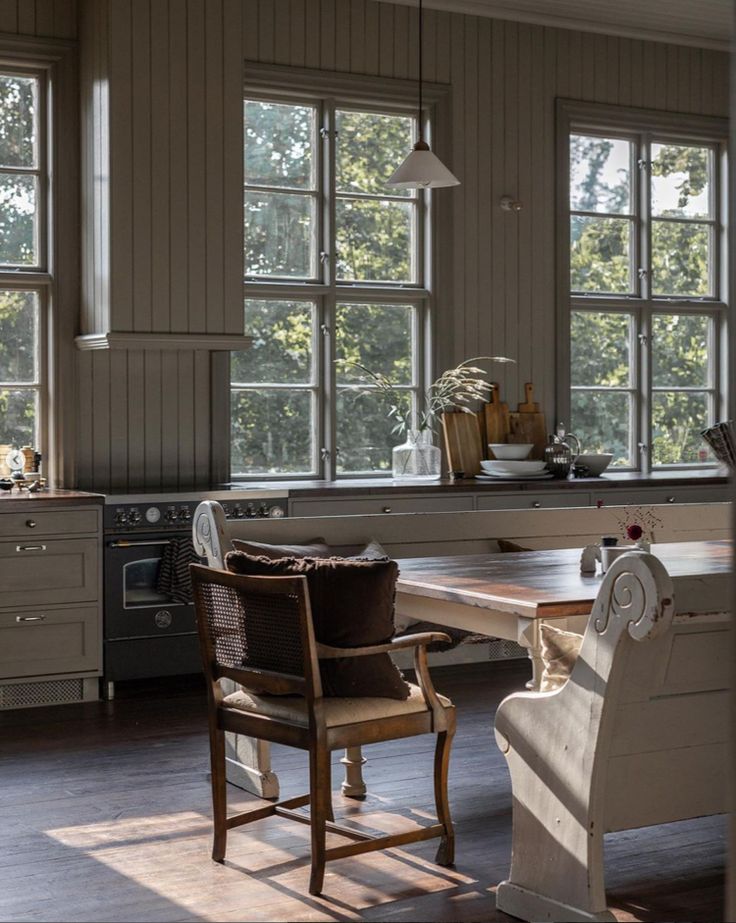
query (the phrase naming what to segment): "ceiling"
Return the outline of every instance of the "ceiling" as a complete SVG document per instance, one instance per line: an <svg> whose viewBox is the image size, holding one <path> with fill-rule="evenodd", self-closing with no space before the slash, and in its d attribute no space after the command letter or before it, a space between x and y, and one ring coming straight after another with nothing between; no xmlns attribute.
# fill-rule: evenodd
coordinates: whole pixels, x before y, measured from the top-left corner
<svg viewBox="0 0 736 923"><path fill-rule="evenodd" d="M734 0L424 0L424 7L565 28L716 49L727 51L734 17ZM417 6L417 0L391 0L404 5Z"/></svg>

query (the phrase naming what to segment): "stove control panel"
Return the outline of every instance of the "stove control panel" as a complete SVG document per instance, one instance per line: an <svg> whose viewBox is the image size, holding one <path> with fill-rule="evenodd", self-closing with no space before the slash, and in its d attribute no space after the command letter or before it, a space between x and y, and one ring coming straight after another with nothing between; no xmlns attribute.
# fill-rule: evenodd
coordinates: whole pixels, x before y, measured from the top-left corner
<svg viewBox="0 0 736 923"><path fill-rule="evenodd" d="M176 530L185 532L190 528L198 501L157 503L152 496L151 502L108 504L104 510L104 526L106 530L118 533L136 531L171 531ZM287 497L264 500L235 499L220 501L227 519L283 518L287 513Z"/></svg>

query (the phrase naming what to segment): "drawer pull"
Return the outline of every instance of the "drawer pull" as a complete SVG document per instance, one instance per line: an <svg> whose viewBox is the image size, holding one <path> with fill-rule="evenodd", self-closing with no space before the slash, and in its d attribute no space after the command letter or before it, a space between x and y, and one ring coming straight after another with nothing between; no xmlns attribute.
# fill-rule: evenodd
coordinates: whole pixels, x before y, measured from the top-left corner
<svg viewBox="0 0 736 923"><path fill-rule="evenodd" d="M46 544L40 544L38 545L20 545L16 546L16 552L27 552L46 551Z"/></svg>
<svg viewBox="0 0 736 923"><path fill-rule="evenodd" d="M534 508L537 509L541 507L541 502L539 501L533 501L531 505L533 509Z"/></svg>
<svg viewBox="0 0 736 923"><path fill-rule="evenodd" d="M45 615L38 615L34 616L16 616L16 623L31 622L40 622L45 621L46 617Z"/></svg>
<svg viewBox="0 0 736 923"><path fill-rule="evenodd" d="M26 521L26 526L29 528L34 528L38 525L37 524L35 520L30 519Z"/></svg>
<svg viewBox="0 0 736 923"><path fill-rule="evenodd" d="M384 506L382 509L383 513L385 513L387 514L392 512L392 508L389 506Z"/></svg>
<svg viewBox="0 0 736 923"><path fill-rule="evenodd" d="M666 502L669 503L674 503L676 499L675 496L669 496L666 498Z"/></svg>

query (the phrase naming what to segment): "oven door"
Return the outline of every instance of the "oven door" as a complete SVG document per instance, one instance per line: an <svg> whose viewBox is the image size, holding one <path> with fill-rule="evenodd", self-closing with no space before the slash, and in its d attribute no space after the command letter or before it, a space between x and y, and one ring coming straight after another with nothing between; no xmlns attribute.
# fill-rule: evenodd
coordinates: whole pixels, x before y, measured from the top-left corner
<svg viewBox="0 0 736 923"><path fill-rule="evenodd" d="M165 592L160 591L158 583L163 555L173 535L160 536L112 537L106 541L105 556L105 639L152 637L176 634L190 634L196 631L193 603L180 603Z"/></svg>

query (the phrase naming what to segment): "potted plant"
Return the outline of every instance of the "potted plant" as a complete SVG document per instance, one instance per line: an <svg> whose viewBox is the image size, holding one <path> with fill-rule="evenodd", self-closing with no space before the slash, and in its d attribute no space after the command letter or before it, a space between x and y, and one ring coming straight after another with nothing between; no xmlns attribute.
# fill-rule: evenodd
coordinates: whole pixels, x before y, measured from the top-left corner
<svg viewBox="0 0 736 923"><path fill-rule="evenodd" d="M444 372L426 389L424 406L418 413L415 426L413 410L400 400L401 393L387 377L374 372L357 362L346 360L338 360L343 364L359 370L366 384L370 383L374 389L363 391L363 395L370 395L375 390L389 398L391 403L388 415L396 420L392 433L406 436L406 442L393 448L392 466L394 479L435 480L441 477L441 451L432 441L442 412L457 410L473 413L473 404L487 400L492 387L485 379L486 371L474 364L481 361L506 362L515 361L504 357L474 357Z"/></svg>

